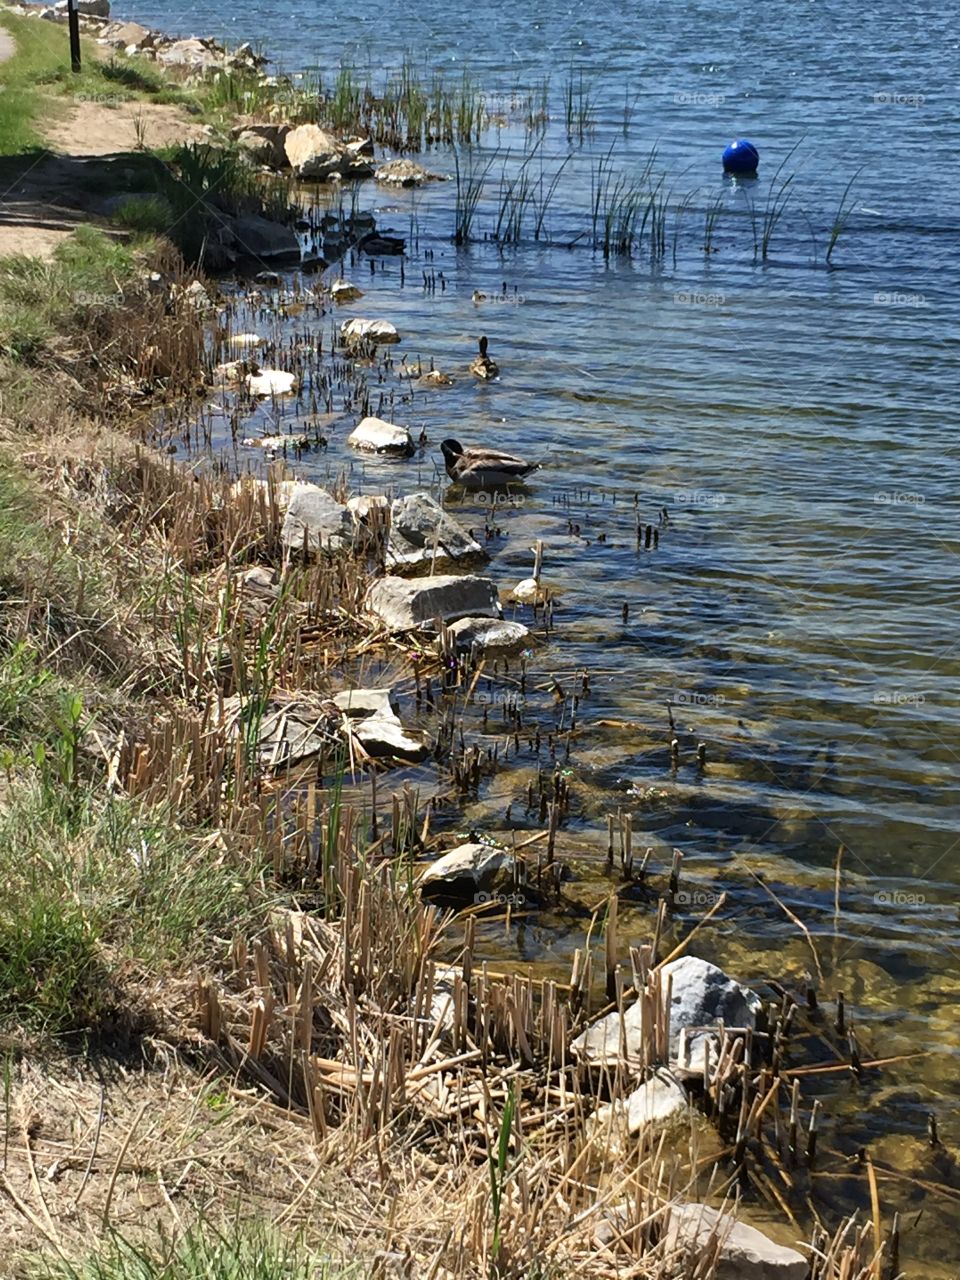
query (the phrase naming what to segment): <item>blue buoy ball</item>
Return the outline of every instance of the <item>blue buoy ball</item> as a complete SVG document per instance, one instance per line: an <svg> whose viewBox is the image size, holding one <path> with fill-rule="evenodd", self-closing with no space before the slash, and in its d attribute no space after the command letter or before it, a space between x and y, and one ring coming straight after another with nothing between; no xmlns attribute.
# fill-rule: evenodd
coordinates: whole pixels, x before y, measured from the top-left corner
<svg viewBox="0 0 960 1280"><path fill-rule="evenodd" d="M759 163L759 153L756 147L747 139L737 139L729 144L725 149L722 156L723 169L727 173L740 176L752 175L756 173Z"/></svg>

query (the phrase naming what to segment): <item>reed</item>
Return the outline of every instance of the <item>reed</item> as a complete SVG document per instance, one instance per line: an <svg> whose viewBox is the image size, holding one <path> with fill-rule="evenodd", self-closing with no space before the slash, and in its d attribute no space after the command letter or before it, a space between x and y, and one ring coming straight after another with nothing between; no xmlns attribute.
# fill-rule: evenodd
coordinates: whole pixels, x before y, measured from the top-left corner
<svg viewBox="0 0 960 1280"><path fill-rule="evenodd" d="M466 164L461 165L461 149L455 149L454 156L456 185L454 243L460 245L468 243L471 238L478 207L484 192L487 178L496 159L496 151L485 160L470 152Z"/></svg>
<svg viewBox="0 0 960 1280"><path fill-rule="evenodd" d="M830 265L833 252L854 210L854 206L851 197L854 186L862 170L858 169L849 180L842 194L831 225L825 258L826 264Z"/></svg>

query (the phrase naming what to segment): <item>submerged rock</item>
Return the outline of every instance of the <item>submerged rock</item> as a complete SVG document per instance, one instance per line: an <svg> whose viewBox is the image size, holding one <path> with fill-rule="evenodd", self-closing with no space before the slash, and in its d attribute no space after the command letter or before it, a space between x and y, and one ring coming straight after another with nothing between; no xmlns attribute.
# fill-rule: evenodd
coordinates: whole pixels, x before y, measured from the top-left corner
<svg viewBox="0 0 960 1280"><path fill-rule="evenodd" d="M451 517L442 508L429 493L421 492L396 499L392 505L389 537L386 554L387 564L393 569L415 567L424 564L456 564L462 561L488 558L484 548Z"/></svg>
<svg viewBox="0 0 960 1280"><path fill-rule="evenodd" d="M346 345L355 345L362 342L378 344L391 344L400 342L400 336L394 324L384 320L356 318L341 324L341 338Z"/></svg>
<svg viewBox="0 0 960 1280"><path fill-rule="evenodd" d="M664 1247L666 1254L686 1254L690 1263L705 1256L708 1249L717 1249L717 1266L711 1273L718 1280L805 1280L811 1269L808 1260L796 1250L776 1244L760 1231L736 1220L733 1216L703 1204L685 1204L671 1207L669 1221L664 1234Z"/></svg>
<svg viewBox="0 0 960 1280"><path fill-rule="evenodd" d="M448 177L430 171L412 160L401 158L386 162L378 167L375 172L377 182L389 185L409 187L421 185L429 181L446 181Z"/></svg>
<svg viewBox="0 0 960 1280"><path fill-rule="evenodd" d="M335 500L327 490L312 484L297 484L291 493L281 533L281 542L289 550L334 551L348 549L353 543L353 519L347 507Z"/></svg>
<svg viewBox="0 0 960 1280"><path fill-rule="evenodd" d="M758 996L729 977L716 966L696 957L686 956L663 966L659 972L663 990L668 978L672 981L670 1016L670 1059L676 1069L702 1075L705 1056L715 1060L719 1039L718 1033L701 1029L713 1027L722 1019L726 1028L753 1028L762 1003ZM642 1018L642 1003L639 999L621 1015L615 1011L598 1020L572 1042L571 1051L581 1060L594 1065L635 1065L642 1060L645 1029Z"/></svg>
<svg viewBox="0 0 960 1280"><path fill-rule="evenodd" d="M514 621L484 617L466 617L451 623L448 629L452 634L455 647L458 652L469 651L476 648L482 651L502 651L513 650L524 646L531 636L528 628Z"/></svg>
<svg viewBox="0 0 960 1280"><path fill-rule="evenodd" d="M477 842L469 842L442 855L421 874L418 886L426 896L438 896L469 900L480 892L491 893L512 889L516 879L517 864L515 858L506 850Z"/></svg>
<svg viewBox="0 0 960 1280"><path fill-rule="evenodd" d="M323 699L301 696L294 699L270 698L264 708L255 700L234 695L223 702L223 719L229 731L254 743L258 763L262 768L276 769L295 764L337 745L340 729L337 718L331 714Z"/></svg>
<svg viewBox="0 0 960 1280"><path fill-rule="evenodd" d="M381 619L390 630L401 632L432 626L437 619L448 624L462 617L500 617L498 590L493 580L473 575L438 575L429 578L409 579L396 576L387 576L372 584L367 593L365 604L368 611Z"/></svg>
<svg viewBox="0 0 960 1280"><path fill-rule="evenodd" d="M356 449L385 455L408 456L414 452L414 444L407 428L373 416L363 418L347 439L347 444Z"/></svg>
<svg viewBox="0 0 960 1280"><path fill-rule="evenodd" d="M363 292L358 286L344 279L338 279L331 284L330 289L331 298L336 302L344 302L356 300L363 296Z"/></svg>
<svg viewBox="0 0 960 1280"><path fill-rule="evenodd" d="M251 394L262 398L287 395L295 393L298 385L296 375L285 371L272 369L266 369L254 374L248 374L246 380L247 389Z"/></svg>

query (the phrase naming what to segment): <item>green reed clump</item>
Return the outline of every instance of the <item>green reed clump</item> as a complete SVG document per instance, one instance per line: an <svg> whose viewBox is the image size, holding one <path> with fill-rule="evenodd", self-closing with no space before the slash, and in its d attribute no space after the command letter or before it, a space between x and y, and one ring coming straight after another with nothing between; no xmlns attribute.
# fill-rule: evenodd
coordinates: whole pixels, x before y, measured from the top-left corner
<svg viewBox="0 0 960 1280"><path fill-rule="evenodd" d="M753 238L754 258L760 257L761 261L767 261L774 233L789 203L790 189L797 175L795 172L784 178L780 178L784 168L800 145L799 141L788 152L775 171L771 180L762 212L758 213L755 202L747 196Z"/></svg>
<svg viewBox="0 0 960 1280"><path fill-rule="evenodd" d="M497 155L496 150L485 163L470 152L466 166L461 165L461 154L458 148L454 153L456 194L455 207L454 244L462 245L470 240L478 206L485 187L486 181Z"/></svg>
<svg viewBox="0 0 960 1280"><path fill-rule="evenodd" d="M570 140L575 138L582 144L587 136L595 127L596 105L591 84L585 79L583 69L571 67L564 88L564 111L567 135Z"/></svg>
<svg viewBox="0 0 960 1280"><path fill-rule="evenodd" d="M612 256L631 256L651 215L658 215L657 195L658 185L652 183L651 175L656 156L656 146L652 149L638 178L630 179L613 168L613 147L596 161L591 171L591 226L593 247L602 251L605 258Z"/></svg>
<svg viewBox="0 0 960 1280"><path fill-rule="evenodd" d="M714 252L714 240L717 226L723 207L723 198L719 196L707 205L704 216L703 252L708 255Z"/></svg>

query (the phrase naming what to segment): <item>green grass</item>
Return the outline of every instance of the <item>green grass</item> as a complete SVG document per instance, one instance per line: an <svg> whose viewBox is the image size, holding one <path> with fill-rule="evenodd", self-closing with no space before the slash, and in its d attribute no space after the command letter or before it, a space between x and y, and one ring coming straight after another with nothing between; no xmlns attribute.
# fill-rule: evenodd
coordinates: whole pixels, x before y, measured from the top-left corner
<svg viewBox="0 0 960 1280"><path fill-rule="evenodd" d="M45 1260L27 1273L37 1280L343 1280L363 1274L359 1267L341 1265L316 1254L297 1237L284 1238L269 1227L256 1223L238 1222L220 1230L207 1223L192 1228L177 1240L162 1240L157 1244L135 1244L113 1235L78 1262Z"/></svg>
<svg viewBox="0 0 960 1280"><path fill-rule="evenodd" d="M27 361L36 356L52 337L88 308L114 305L121 294L124 281L134 272L141 246L117 242L94 227L80 227L56 249L51 261L23 255L0 258L0 353L15 361Z"/></svg>
<svg viewBox="0 0 960 1280"><path fill-rule="evenodd" d="M154 68L119 58L102 61L96 45L82 40L82 73L76 74L71 70L67 26L2 12L0 23L13 37L16 47L13 57L0 64L0 155L13 155L43 149L43 122L58 110L58 99L67 104L71 98L85 99L107 107L140 98L163 102L182 102L186 95L177 87L168 84Z"/></svg>

